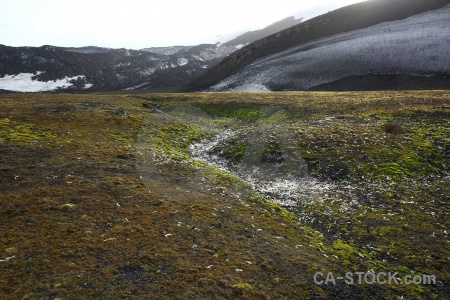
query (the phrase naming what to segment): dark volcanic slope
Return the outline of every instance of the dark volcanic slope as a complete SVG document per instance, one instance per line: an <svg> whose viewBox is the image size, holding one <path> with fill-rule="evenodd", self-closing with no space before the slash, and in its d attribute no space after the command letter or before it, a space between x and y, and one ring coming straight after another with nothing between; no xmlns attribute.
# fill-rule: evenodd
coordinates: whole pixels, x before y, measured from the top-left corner
<svg viewBox="0 0 450 300"><path fill-rule="evenodd" d="M188 90L199 90L207 88L217 83L221 80L243 68L256 60L268 55L276 53L301 44L321 38L354 30L363 28L383 22L404 19L417 14L427 11L440 8L449 3L449 0L431 0L427 1L415 0L373 0L356 4L339 9L317 17L285 30L257 41L237 51L225 59L218 65L209 70L202 76L190 83L186 88Z"/></svg>
<svg viewBox="0 0 450 300"><path fill-rule="evenodd" d="M312 91L362 91L385 90L424 90L433 89L435 90L450 89L450 76L446 75L419 76L404 74L368 74L366 75L355 75L347 77L328 83L321 84L308 89Z"/></svg>
<svg viewBox="0 0 450 300"><path fill-rule="evenodd" d="M237 37L230 41L225 43L225 45L245 45L263 38L267 36L271 35L283 30L291 27L297 25L302 22L303 18L297 19L292 16L279 21L274 23L261 30L250 31L243 34Z"/></svg>
<svg viewBox="0 0 450 300"><path fill-rule="evenodd" d="M362 89L396 88L399 83L401 87L406 83L402 76L418 77L416 81L433 85L430 76L435 75L442 76L442 80L447 80L446 88L450 87L450 81L444 78L450 74L450 49L449 45L450 35L448 28L450 21L450 4L442 8L419 14L403 20L386 22L365 28L315 40L260 59L243 68L210 88L213 91L247 91L270 90L274 91L285 90L305 90L314 89L318 86L347 78L347 89L354 90L358 84L363 83ZM351 82L356 76L366 76L369 80ZM385 74L383 80L379 74ZM368 74L376 74L368 78ZM374 85L371 80L377 81Z"/></svg>

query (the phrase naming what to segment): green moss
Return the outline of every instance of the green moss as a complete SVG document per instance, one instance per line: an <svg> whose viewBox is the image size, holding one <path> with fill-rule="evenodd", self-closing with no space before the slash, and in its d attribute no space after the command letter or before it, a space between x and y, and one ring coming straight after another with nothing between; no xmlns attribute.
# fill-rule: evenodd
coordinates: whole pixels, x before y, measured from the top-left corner
<svg viewBox="0 0 450 300"><path fill-rule="evenodd" d="M125 133L117 132L118 133L113 133L109 134L115 141L127 143L132 143L133 141L133 140L130 136Z"/></svg>
<svg viewBox="0 0 450 300"><path fill-rule="evenodd" d="M128 120L131 124L136 126L140 126L144 123L145 119L143 116L135 115L133 114L129 114L126 116Z"/></svg>
<svg viewBox="0 0 450 300"><path fill-rule="evenodd" d="M201 104L196 104L197 108L198 107L213 117L228 118L253 122L259 118L260 114L260 107L253 105L250 106L246 104L238 103L229 105L213 104L209 104L203 103Z"/></svg>
<svg viewBox="0 0 450 300"><path fill-rule="evenodd" d="M292 220L295 219L295 214L286 210L280 205L279 204L272 201L265 201L264 204L265 207L271 211L276 212L276 213L281 215L284 218Z"/></svg>
<svg viewBox="0 0 450 300"><path fill-rule="evenodd" d="M245 155L248 145L248 141L244 140L234 140L222 149L222 154L224 158L233 160L234 161L240 161Z"/></svg>
<svg viewBox="0 0 450 300"><path fill-rule="evenodd" d="M10 124L11 122L12 121L8 118L4 118L0 119L0 126L6 126Z"/></svg>
<svg viewBox="0 0 450 300"><path fill-rule="evenodd" d="M21 123L15 122L7 118L2 118L0 121L0 141L22 142L43 141L52 141L56 139L57 135L50 130L42 129L38 128L32 124L28 123Z"/></svg>
<svg viewBox="0 0 450 300"><path fill-rule="evenodd" d="M5 251L9 254L14 254L18 252L17 248L15 247L8 247L10 248L6 248Z"/></svg>
<svg viewBox="0 0 450 300"><path fill-rule="evenodd" d="M243 295L251 291L253 288L250 284L246 283L240 283L232 286L233 292L233 294L238 295Z"/></svg>
<svg viewBox="0 0 450 300"><path fill-rule="evenodd" d="M358 251L353 247L348 244L344 243L341 239L338 239L333 241L332 248L337 251L336 252L338 256L343 258L348 259L353 256L357 256L358 255Z"/></svg>
<svg viewBox="0 0 450 300"><path fill-rule="evenodd" d="M384 179L390 179L399 180L409 175L405 169L401 168L399 164L397 163L385 163L378 166L376 166L376 172L374 176L375 178Z"/></svg>
<svg viewBox="0 0 450 300"><path fill-rule="evenodd" d="M266 106L261 108L261 110L259 118L257 122L260 125L268 126L273 125L280 124L284 124L287 122L292 120L290 115L289 115L287 111L280 107L272 106Z"/></svg>

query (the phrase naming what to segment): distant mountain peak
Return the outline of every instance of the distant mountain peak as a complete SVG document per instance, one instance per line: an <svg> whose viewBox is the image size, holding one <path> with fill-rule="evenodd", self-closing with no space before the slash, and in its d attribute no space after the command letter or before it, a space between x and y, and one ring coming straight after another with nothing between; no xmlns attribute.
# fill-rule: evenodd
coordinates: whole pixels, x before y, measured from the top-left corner
<svg viewBox="0 0 450 300"><path fill-rule="evenodd" d="M223 44L228 42L249 31L245 30L239 30L230 33L224 34L219 35L215 37L215 41L214 42L219 44Z"/></svg>
<svg viewBox="0 0 450 300"><path fill-rule="evenodd" d="M225 44L232 45L246 45L256 41L267 36L274 34L278 32L297 25L303 21L303 18L297 18L293 16L290 16L275 22L261 29L246 32L226 42Z"/></svg>

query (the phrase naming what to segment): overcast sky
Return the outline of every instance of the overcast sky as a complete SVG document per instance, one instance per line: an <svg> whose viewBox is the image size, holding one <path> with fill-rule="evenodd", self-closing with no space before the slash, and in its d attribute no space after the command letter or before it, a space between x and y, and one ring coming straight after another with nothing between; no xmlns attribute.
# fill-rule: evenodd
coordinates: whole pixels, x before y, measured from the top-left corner
<svg viewBox="0 0 450 300"><path fill-rule="evenodd" d="M218 35L241 31L258 29L289 16L308 17L361 1L363 0L310 0L306 1L296 0L231 0L225 1L203 0L164 0L160 1L140 0L0 0L1 5L0 16L0 44L11 46L38 46L47 45L79 47L92 45L104 47L138 49L155 46L193 45L205 42L215 43Z"/></svg>

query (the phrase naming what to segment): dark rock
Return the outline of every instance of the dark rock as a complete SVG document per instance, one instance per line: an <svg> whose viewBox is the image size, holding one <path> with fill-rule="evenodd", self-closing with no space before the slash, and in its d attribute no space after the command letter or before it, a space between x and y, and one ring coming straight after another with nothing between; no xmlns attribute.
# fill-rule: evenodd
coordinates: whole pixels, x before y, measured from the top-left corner
<svg viewBox="0 0 450 300"><path fill-rule="evenodd" d="M261 163L280 163L284 162L283 152L282 152L279 144L275 139L275 134L273 134L269 136L269 142L267 146L267 148L262 155L260 162Z"/></svg>
<svg viewBox="0 0 450 300"><path fill-rule="evenodd" d="M164 113L159 109L159 105L152 103L143 103L142 106L151 110L150 112L153 113Z"/></svg>
<svg viewBox="0 0 450 300"><path fill-rule="evenodd" d="M145 108L150 109L154 109L158 108L158 105L153 103L144 103L141 105Z"/></svg>
<svg viewBox="0 0 450 300"><path fill-rule="evenodd" d="M317 165L319 169L319 178L323 180L331 180L336 181L345 179L348 175L349 175L350 171L346 165L340 163L334 162L336 163L326 162L322 162Z"/></svg>
<svg viewBox="0 0 450 300"><path fill-rule="evenodd" d="M116 157L120 159L131 159L135 157L134 154L128 153L124 153L126 154L118 154Z"/></svg>
<svg viewBox="0 0 450 300"><path fill-rule="evenodd" d="M405 134L406 132L402 126L398 124L394 123L387 123L383 125L385 132L393 134Z"/></svg>
<svg viewBox="0 0 450 300"><path fill-rule="evenodd" d="M117 273L116 274L116 278L114 282L115 284L119 285L124 283L125 282L131 282L136 285L138 286L142 286L146 285L150 278L147 274L148 273L145 267L141 265L126 265L124 266L119 268Z"/></svg>
<svg viewBox="0 0 450 300"><path fill-rule="evenodd" d="M126 116L127 114L125 110L121 109L117 110L115 113L115 115L122 116Z"/></svg>
<svg viewBox="0 0 450 300"><path fill-rule="evenodd" d="M261 159L260 163L280 163L284 162L284 160L282 152L278 151L269 151L263 153Z"/></svg>

